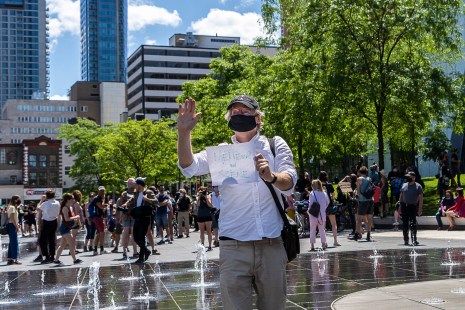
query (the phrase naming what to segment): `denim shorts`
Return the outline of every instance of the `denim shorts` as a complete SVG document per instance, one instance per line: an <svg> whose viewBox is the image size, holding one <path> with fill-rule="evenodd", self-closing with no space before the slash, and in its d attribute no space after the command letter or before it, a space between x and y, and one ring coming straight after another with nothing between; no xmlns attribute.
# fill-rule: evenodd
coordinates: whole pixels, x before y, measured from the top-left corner
<svg viewBox="0 0 465 310"><path fill-rule="evenodd" d="M71 228L69 228L63 223L61 223L60 228L59 230L61 235L69 234L71 232Z"/></svg>
<svg viewBox="0 0 465 310"><path fill-rule="evenodd" d="M166 214L160 214L162 215L157 214L156 217L156 225L157 227L161 227L165 228L169 227L168 219L168 215Z"/></svg>
<svg viewBox="0 0 465 310"><path fill-rule="evenodd" d="M123 220L123 227L131 227L131 229L134 225L134 219L129 219L127 220Z"/></svg>

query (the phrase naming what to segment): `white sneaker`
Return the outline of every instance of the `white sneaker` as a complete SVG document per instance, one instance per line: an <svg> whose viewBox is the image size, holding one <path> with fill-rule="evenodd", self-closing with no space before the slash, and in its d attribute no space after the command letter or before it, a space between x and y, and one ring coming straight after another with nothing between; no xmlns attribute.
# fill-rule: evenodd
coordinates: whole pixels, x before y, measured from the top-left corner
<svg viewBox="0 0 465 310"><path fill-rule="evenodd" d="M399 222L394 222L392 225L396 226L399 225Z"/></svg>

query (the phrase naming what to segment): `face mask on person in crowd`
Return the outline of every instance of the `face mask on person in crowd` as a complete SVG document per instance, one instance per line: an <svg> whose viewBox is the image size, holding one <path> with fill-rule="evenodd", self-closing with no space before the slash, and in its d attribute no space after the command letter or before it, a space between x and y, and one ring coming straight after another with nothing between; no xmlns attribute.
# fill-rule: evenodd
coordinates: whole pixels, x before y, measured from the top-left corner
<svg viewBox="0 0 465 310"><path fill-rule="evenodd" d="M237 132L246 132L256 128L257 124L256 123L255 116L253 115L233 115L228 123L229 128Z"/></svg>
<svg viewBox="0 0 465 310"><path fill-rule="evenodd" d="M409 177L407 178L406 179L408 183L409 183L413 181L414 180L410 177Z"/></svg>
<svg viewBox="0 0 465 310"><path fill-rule="evenodd" d="M449 195L445 195L445 199L451 199L451 196Z"/></svg>

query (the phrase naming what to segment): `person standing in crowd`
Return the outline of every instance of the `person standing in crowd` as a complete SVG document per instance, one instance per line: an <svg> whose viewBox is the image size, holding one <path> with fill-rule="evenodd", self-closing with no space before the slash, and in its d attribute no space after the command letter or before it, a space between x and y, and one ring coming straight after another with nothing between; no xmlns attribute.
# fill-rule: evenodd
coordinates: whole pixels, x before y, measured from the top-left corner
<svg viewBox="0 0 465 310"><path fill-rule="evenodd" d="M75 221L76 225L73 226L71 231L71 235L74 241L75 251L76 254L79 254L80 252L76 247L76 241L77 235L84 221L84 216L82 208L81 209L82 193L78 190L74 190L72 193L73 199L74 201L71 207L72 212L74 215L79 217L79 221ZM70 253L71 255L71 250Z"/></svg>
<svg viewBox="0 0 465 310"><path fill-rule="evenodd" d="M134 236L135 241L139 247L139 257L135 264L143 264L147 260L151 253L151 252L146 245L146 234L151 222L151 218L154 206L158 205L158 201L156 198L154 193L150 190L145 188L145 178L139 177L135 178L136 187L136 191L133 198L133 203L134 205L131 211L131 214L135 220L133 228Z"/></svg>
<svg viewBox="0 0 465 310"><path fill-rule="evenodd" d="M298 195L297 200L301 200L300 201L304 200L308 200L308 188L310 187L311 183L309 178L309 174L308 172L304 172L304 178L299 178L295 186L295 190Z"/></svg>
<svg viewBox="0 0 465 310"><path fill-rule="evenodd" d="M56 246L56 233L58 225L57 221L60 211L60 204L55 198L55 192L51 190L47 190L45 194L39 203L40 207L40 217L39 221L40 233L40 237L39 241L42 253L45 258L41 263L46 264L52 263L54 261Z"/></svg>
<svg viewBox="0 0 465 310"><path fill-rule="evenodd" d="M458 195L455 201L455 205L451 207L446 211L446 215L449 221L449 226L448 230L454 230L455 226L454 219L457 218L461 218L465 217L465 205L464 192L462 188L457 188L456 190Z"/></svg>
<svg viewBox="0 0 465 310"><path fill-rule="evenodd" d="M190 226L189 214L191 209L191 198L187 194L186 190L182 188L179 192L181 192L177 201L178 211L177 221L178 223L178 234L177 238L183 238L184 232L185 231L186 238L189 238Z"/></svg>
<svg viewBox="0 0 465 310"><path fill-rule="evenodd" d="M373 220L373 203L374 205L373 197L365 197L363 194L370 182L370 178L366 175L369 173L367 167L363 166L359 169L357 181L356 197L358 198L358 207L356 219L357 233L359 234L355 234L353 239L356 241L362 238L362 222L365 221L365 226L367 233L366 241L371 241L371 231Z"/></svg>
<svg viewBox="0 0 465 310"><path fill-rule="evenodd" d="M452 184L451 185L455 188L459 188L461 187L461 183L460 176L461 178L460 167L460 161L458 155L458 149L454 148L452 153L451 156L451 180ZM455 179L457 176L457 182Z"/></svg>
<svg viewBox="0 0 465 310"><path fill-rule="evenodd" d="M209 246L208 245L207 251L212 251L212 220L211 211L212 205L207 194L207 190L203 185L198 188L197 198L198 206L197 221L199 225L200 231L200 241L202 245L204 245L205 237L205 232L207 233Z"/></svg>
<svg viewBox="0 0 465 310"><path fill-rule="evenodd" d="M94 208L92 204L93 200L94 200L95 194L94 192L91 192L89 196L89 200L87 204L83 208L85 216L85 220L84 222L86 229L86 234L83 251L86 252L93 252L93 246L92 248L94 237L95 239L95 226L93 218L94 218Z"/></svg>
<svg viewBox="0 0 465 310"><path fill-rule="evenodd" d="M92 202L95 212L94 216L93 221L95 225L96 232L96 236L94 240L94 247L93 256L98 255L98 247L100 243L100 255L105 253L104 247L105 229L105 213L107 206L105 203L105 186L99 186L97 195Z"/></svg>
<svg viewBox="0 0 465 310"><path fill-rule="evenodd" d="M261 309L284 309L286 301L286 272L287 256L281 236L283 222L270 191L265 182L270 183L276 192L288 195L292 194L297 178L292 152L286 142L280 137L274 137L275 155L274 157L268 138L258 134L263 125L263 115L256 100L246 94L234 98L228 106L225 117L229 127L234 133L232 140L233 145L249 142L253 144L256 153L255 166L258 181L251 183L219 186L222 199L219 233L220 245L220 283L223 309L253 309L252 287L255 288L257 299L256 308ZM197 113L195 100L189 98L183 105L179 105L179 110L177 126L178 130L178 164L184 176L204 175L210 172L206 150L194 155L192 150L191 133L198 121L201 113Z"/></svg>
<svg viewBox="0 0 465 310"><path fill-rule="evenodd" d="M35 232L35 236L37 236L37 225L36 218L37 212L34 206L35 205L30 204L27 208L27 212L25 212L24 218L26 226L26 232L30 238L31 237L34 236L34 232ZM33 229L34 226L34 231Z"/></svg>
<svg viewBox="0 0 465 310"><path fill-rule="evenodd" d="M221 194L220 194L218 186L214 186L213 188L213 192L211 194L209 198L211 202L212 206L212 227L214 239L213 243L215 247L219 247L219 217L221 205Z"/></svg>
<svg viewBox="0 0 465 310"><path fill-rule="evenodd" d="M436 214L436 218L438 225L437 231L438 230L442 230L443 226L441 216L446 216L446 212L448 211L450 207L454 206L456 202L451 191L452 190L447 190L444 197L441 202L437 212Z"/></svg>
<svg viewBox="0 0 465 310"><path fill-rule="evenodd" d="M415 182L416 175L412 170L405 175L408 183L404 183L402 187L400 196L399 201L401 205L399 210L402 218L403 226L403 230L404 244L409 246L409 227L412 235L412 244L416 246L420 244L417 239L417 226L416 215L421 216L423 208L423 190L420 184Z"/></svg>
<svg viewBox="0 0 465 310"><path fill-rule="evenodd" d="M60 245L57 251L56 258L53 262L58 265L62 265L62 263L59 259L64 248L68 243L70 250L70 254L73 260L73 263L76 264L82 263L82 260L76 258L75 247L76 249L75 241L75 237L70 233L74 226L79 226L80 216L74 214L72 207L75 203L73 194L65 193L61 202L60 210L61 218L62 218L59 230L62 237Z"/></svg>
<svg viewBox="0 0 465 310"><path fill-rule="evenodd" d="M169 196L165 192L164 185L159 185L159 193L156 197L158 201L158 206L156 210L156 226L158 229L159 235L161 239L157 244L160 245L165 244L164 236L163 232L164 228L166 231L167 241L170 245L172 242L169 237L170 236L168 218L168 212Z"/></svg>
<svg viewBox="0 0 465 310"><path fill-rule="evenodd" d="M333 185L328 182L329 178L327 173L325 171L321 171L318 178L321 182L324 189L328 197L329 201L327 208L325 212L330 221L331 226L334 240L334 246L340 246L337 240L337 226L336 217L337 207L334 203L334 195L335 191ZM325 220L326 222L326 217Z"/></svg>
<svg viewBox="0 0 465 310"><path fill-rule="evenodd" d="M9 239L8 250L7 265L18 264L22 264L18 260L19 249L18 238L18 232L20 231L18 215L19 213L19 208L21 204L21 199L19 195L14 195L11 199L7 208L8 223L6 225L8 233Z"/></svg>
<svg viewBox="0 0 465 310"><path fill-rule="evenodd" d="M380 180L381 179L378 170L378 165L375 163L373 163L373 164L370 168L369 176L371 180L375 185L379 186Z"/></svg>
<svg viewBox="0 0 465 310"><path fill-rule="evenodd" d="M312 191L311 191L309 199L309 207L307 211L309 216L310 222L310 240L311 250L314 251L315 249L314 245L316 241L316 228L318 227L319 232L321 240L322 248L325 249L327 248L326 237L325 233L326 215L326 210L330 202L329 197L327 193L324 189L321 180L313 180L311 184ZM314 203L318 203L320 208L319 215L316 217L310 214L310 207Z"/></svg>
<svg viewBox="0 0 465 310"><path fill-rule="evenodd" d="M380 215L383 219L384 218L388 215L389 211L389 202L388 197L389 185L387 177L386 177L384 169L380 171L380 179L381 199L381 210Z"/></svg>
<svg viewBox="0 0 465 310"><path fill-rule="evenodd" d="M117 210L123 214L119 217L123 227L122 239L123 255L123 259L127 259L127 254L129 251L128 247L131 242L133 249L133 258L137 258L140 256L137 252L137 245L134 240L133 228L135 220L130 214L132 209L134 206L133 202L134 202L133 198L136 190L136 184L134 178L128 178L127 182L127 190L121 194L121 197L117 201Z"/></svg>

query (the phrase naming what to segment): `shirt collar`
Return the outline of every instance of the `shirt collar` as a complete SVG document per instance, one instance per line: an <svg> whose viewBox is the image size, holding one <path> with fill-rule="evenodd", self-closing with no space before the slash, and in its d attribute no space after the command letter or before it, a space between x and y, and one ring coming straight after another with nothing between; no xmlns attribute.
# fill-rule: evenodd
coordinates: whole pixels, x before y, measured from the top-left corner
<svg viewBox="0 0 465 310"><path fill-rule="evenodd" d="M258 131L256 134L249 142L254 142L259 139L260 135ZM234 135L233 137L232 135L231 140L233 143L234 144L240 143L240 141L239 143Z"/></svg>

